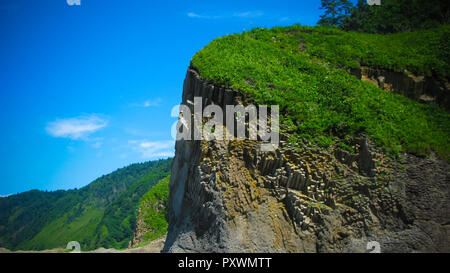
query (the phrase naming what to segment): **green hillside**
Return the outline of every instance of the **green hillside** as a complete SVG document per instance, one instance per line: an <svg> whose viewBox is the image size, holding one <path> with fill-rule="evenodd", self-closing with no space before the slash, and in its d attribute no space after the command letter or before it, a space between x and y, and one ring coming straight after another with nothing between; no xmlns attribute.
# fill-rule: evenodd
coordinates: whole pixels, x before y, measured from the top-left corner
<svg viewBox="0 0 450 273"><path fill-rule="evenodd" d="M36 250L63 247L70 241L79 241L84 249L91 249L102 245L97 241L104 238L99 234L102 230L100 226L112 230L116 228L116 220L120 220L118 236L116 240L122 242L131 239L134 228L135 211L141 197L161 179L167 176L170 172L172 159L168 159L131 165L99 178L90 184L80 189L76 190L49 192L44 192L35 190L0 199L0 242L3 247L14 250ZM121 247L121 244L108 244L104 246Z"/></svg>
<svg viewBox="0 0 450 273"><path fill-rule="evenodd" d="M355 68L363 64L399 71L405 69L420 74L432 75L437 78L448 80L450 43L450 26L422 31L384 35L349 32L327 27L307 27L298 25L290 27L279 27L271 29L257 29L239 34L230 35L216 39L195 55L192 60L192 66L199 72L201 76L218 84L244 92L247 102L253 102L257 104L279 105L281 111L280 124L283 134L287 135L292 143L296 143L300 147L305 144L326 147L337 145L346 148L355 136L365 134L394 156L403 151L423 155L434 149L442 158L449 159L450 149L450 114L442 107L432 104L422 104L394 93L385 91L369 83L364 82L349 74L348 68Z"/></svg>
<svg viewBox="0 0 450 273"><path fill-rule="evenodd" d="M128 245L134 234L138 207L141 199L147 192L152 191L159 181L170 174L171 164L166 164L152 171L142 178L137 181L130 187L120 195L106 208L102 219L96 230L97 238L90 242L95 242L95 244L90 246L91 248L110 247L119 249L128 247Z"/></svg>
<svg viewBox="0 0 450 273"><path fill-rule="evenodd" d="M96 228L103 216L104 209L100 208L87 208L82 213L82 214L71 221L69 221L70 217L68 214L56 219L49 223L35 236L30 240L21 242L16 248L21 250L36 249L51 249L61 247L63 247L65 243L72 241L84 242L94 237Z"/></svg>
<svg viewBox="0 0 450 273"><path fill-rule="evenodd" d="M169 188L170 176L163 179L142 197L139 203L138 212L139 210L139 215L143 220L146 230L148 230L143 236L144 241L151 241L158 238L167 233L168 226L167 217L167 204L169 193Z"/></svg>

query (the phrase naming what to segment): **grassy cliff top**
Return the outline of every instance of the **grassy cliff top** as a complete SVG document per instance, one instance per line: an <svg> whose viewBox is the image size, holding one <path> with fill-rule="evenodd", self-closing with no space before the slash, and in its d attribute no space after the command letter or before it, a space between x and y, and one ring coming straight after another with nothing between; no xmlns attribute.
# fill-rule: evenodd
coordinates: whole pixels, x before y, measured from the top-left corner
<svg viewBox="0 0 450 273"><path fill-rule="evenodd" d="M249 94L253 102L259 104L279 104L282 112L280 119L283 132L288 133L292 142L299 143L309 143L323 147L335 144L345 147L354 136L364 133L393 155L405 151L423 155L433 150L448 161L450 152L450 114L438 106L421 104L399 95L384 91L369 83L363 82L350 75L345 69L358 67L361 63L396 70L407 70L417 74L431 75L438 78L448 78L450 44L449 40L450 26L426 31L381 35L346 32L334 29L319 27L292 26L272 29L257 29L240 34L235 34L219 38L213 41L193 57L192 64L199 72L201 76L221 85L227 86Z"/></svg>

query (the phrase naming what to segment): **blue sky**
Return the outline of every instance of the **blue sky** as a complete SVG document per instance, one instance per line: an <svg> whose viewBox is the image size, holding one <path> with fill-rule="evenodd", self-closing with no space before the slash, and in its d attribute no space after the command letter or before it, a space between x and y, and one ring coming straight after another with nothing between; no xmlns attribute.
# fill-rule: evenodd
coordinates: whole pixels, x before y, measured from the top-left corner
<svg viewBox="0 0 450 273"><path fill-rule="evenodd" d="M172 107L180 103L184 76L192 56L216 37L251 29L255 27L269 27L295 24L315 25L321 12L319 0L291 1L195 1L81 0L81 5L69 6L65 0L1 0L0 5L0 123L2 130L0 137L0 195L12 194L33 189L50 190L80 188L100 176L132 163L173 156L174 144L169 130L176 120L170 116Z"/></svg>

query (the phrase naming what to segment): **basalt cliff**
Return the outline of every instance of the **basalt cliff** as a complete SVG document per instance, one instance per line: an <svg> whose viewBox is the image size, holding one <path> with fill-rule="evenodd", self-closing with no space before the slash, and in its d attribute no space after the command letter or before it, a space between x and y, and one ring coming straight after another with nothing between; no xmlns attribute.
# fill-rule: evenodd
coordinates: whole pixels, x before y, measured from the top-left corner
<svg viewBox="0 0 450 273"><path fill-rule="evenodd" d="M352 153L337 149L333 152L318 149L297 151L282 139L280 148L274 152L261 152L258 143L250 141L205 141L181 140L176 142L176 155L173 163L169 202L169 231L164 250L168 252L367 252L367 243L373 241L379 242L384 252L430 252L450 251L450 165L434 155L426 159L403 153L402 161L395 161L385 156L381 150L373 146L366 137L353 144L357 151ZM184 86L183 104L189 104L194 96L201 96L206 102L218 105L237 104L241 98L238 92L215 86L199 77L195 70L189 68ZM390 176L388 180L381 179Z"/></svg>
<svg viewBox="0 0 450 273"><path fill-rule="evenodd" d="M377 136L370 130L359 130L346 140L345 148L336 141L325 145L317 145L307 141L299 143L291 140L289 131L282 125L280 136L280 144L276 150L267 152L260 149L260 142L248 140L218 140L214 141L180 140L176 142L176 152L172 167L168 211L169 229L163 252L370 252L375 243L381 252L450 252L450 167L446 158L431 148L426 155L400 149L394 157L376 140ZM419 79L394 73L387 69L362 67L358 72L349 73L355 76L338 74L347 81L358 86L360 79L376 83L378 87L362 86L367 89L374 88L379 92L398 92L427 105L429 96L445 105L449 102L447 86L424 77ZM192 105L194 97L202 97L204 106L212 104L222 106L252 103L256 102L246 93L201 76L202 61L210 60L206 55L198 55L194 63L199 65L189 67L183 86L182 105ZM289 47L275 43L284 39L300 42L300 48L297 54L308 52L307 34L314 31L282 30L270 33L267 43L283 52ZM271 91L275 89L281 90L280 96L294 91L282 87L282 82L272 78L273 84L258 87L256 76L245 75L242 85ZM312 74L311 70L335 71L328 66L311 58L312 67L294 69L300 73ZM245 44L261 42L265 37L256 30ZM289 115L289 108L281 107L282 115ZM414 102L414 107L420 108L422 104ZM405 104L404 98L393 97ZM251 50L245 47L243 55ZM232 40L236 45L240 40Z"/></svg>

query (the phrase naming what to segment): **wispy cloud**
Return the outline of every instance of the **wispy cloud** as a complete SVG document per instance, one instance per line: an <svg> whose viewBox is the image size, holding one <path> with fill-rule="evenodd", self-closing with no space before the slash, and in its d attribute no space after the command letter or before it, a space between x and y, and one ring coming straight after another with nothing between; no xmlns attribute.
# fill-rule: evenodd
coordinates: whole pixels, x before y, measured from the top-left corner
<svg viewBox="0 0 450 273"><path fill-rule="evenodd" d="M298 17L294 16L283 16L285 17L280 17L278 20L281 22L297 23L301 21L302 19Z"/></svg>
<svg viewBox="0 0 450 273"><path fill-rule="evenodd" d="M9 194L5 195L0 195L0 198L5 198L11 195L12 194Z"/></svg>
<svg viewBox="0 0 450 273"><path fill-rule="evenodd" d="M189 12L185 14L190 18L197 19L244 19L252 20L253 19L263 18L266 20L270 20L282 22L286 23L287 22L300 22L301 18L294 16L289 16L285 14L279 14L271 12L270 14L260 10L249 10L251 11L230 12L226 13L222 13L206 12L207 13Z"/></svg>
<svg viewBox="0 0 450 273"><path fill-rule="evenodd" d="M92 114L90 115L85 115L77 117L65 119L58 119L52 122L49 122L46 127L46 132L51 136L61 138L68 138L73 140L77 140L81 139L86 140L88 136L105 127L108 125L108 120L101 118L98 115Z"/></svg>
<svg viewBox="0 0 450 273"><path fill-rule="evenodd" d="M194 12L189 12L188 11L187 16L191 18L204 19L217 19L224 18L224 16L222 15L203 14L199 14Z"/></svg>
<svg viewBox="0 0 450 273"><path fill-rule="evenodd" d="M162 101L162 99L161 98L157 98L153 100L148 100L143 103L143 107L146 107L159 106Z"/></svg>
<svg viewBox="0 0 450 273"><path fill-rule="evenodd" d="M131 106L138 107L144 107L144 108L160 106L162 99L160 98L154 98L156 99L147 100L141 103L132 103Z"/></svg>
<svg viewBox="0 0 450 273"><path fill-rule="evenodd" d="M234 12L233 17L246 18L255 18L263 16L265 14L261 11L248 11L244 12L241 12L235 13Z"/></svg>
<svg viewBox="0 0 450 273"><path fill-rule="evenodd" d="M96 149L99 149L103 144L103 142L99 140L98 140L94 142L91 146Z"/></svg>
<svg viewBox="0 0 450 273"><path fill-rule="evenodd" d="M175 144L173 140L161 141L157 141L135 140L130 140L128 143L132 146L133 150L139 152L143 158L147 159L159 157L169 157L174 156L174 148Z"/></svg>
<svg viewBox="0 0 450 273"><path fill-rule="evenodd" d="M188 12L187 15L188 17L193 18L211 19L211 16L205 15L200 15L196 13L192 12Z"/></svg>
<svg viewBox="0 0 450 273"><path fill-rule="evenodd" d="M254 18L262 17L264 14L264 12L257 10L256 11L252 11L236 12L232 13L214 14L211 13L207 14L201 14L194 12L188 12L186 15L191 18L204 19L217 19L238 18L243 18L247 19Z"/></svg>

